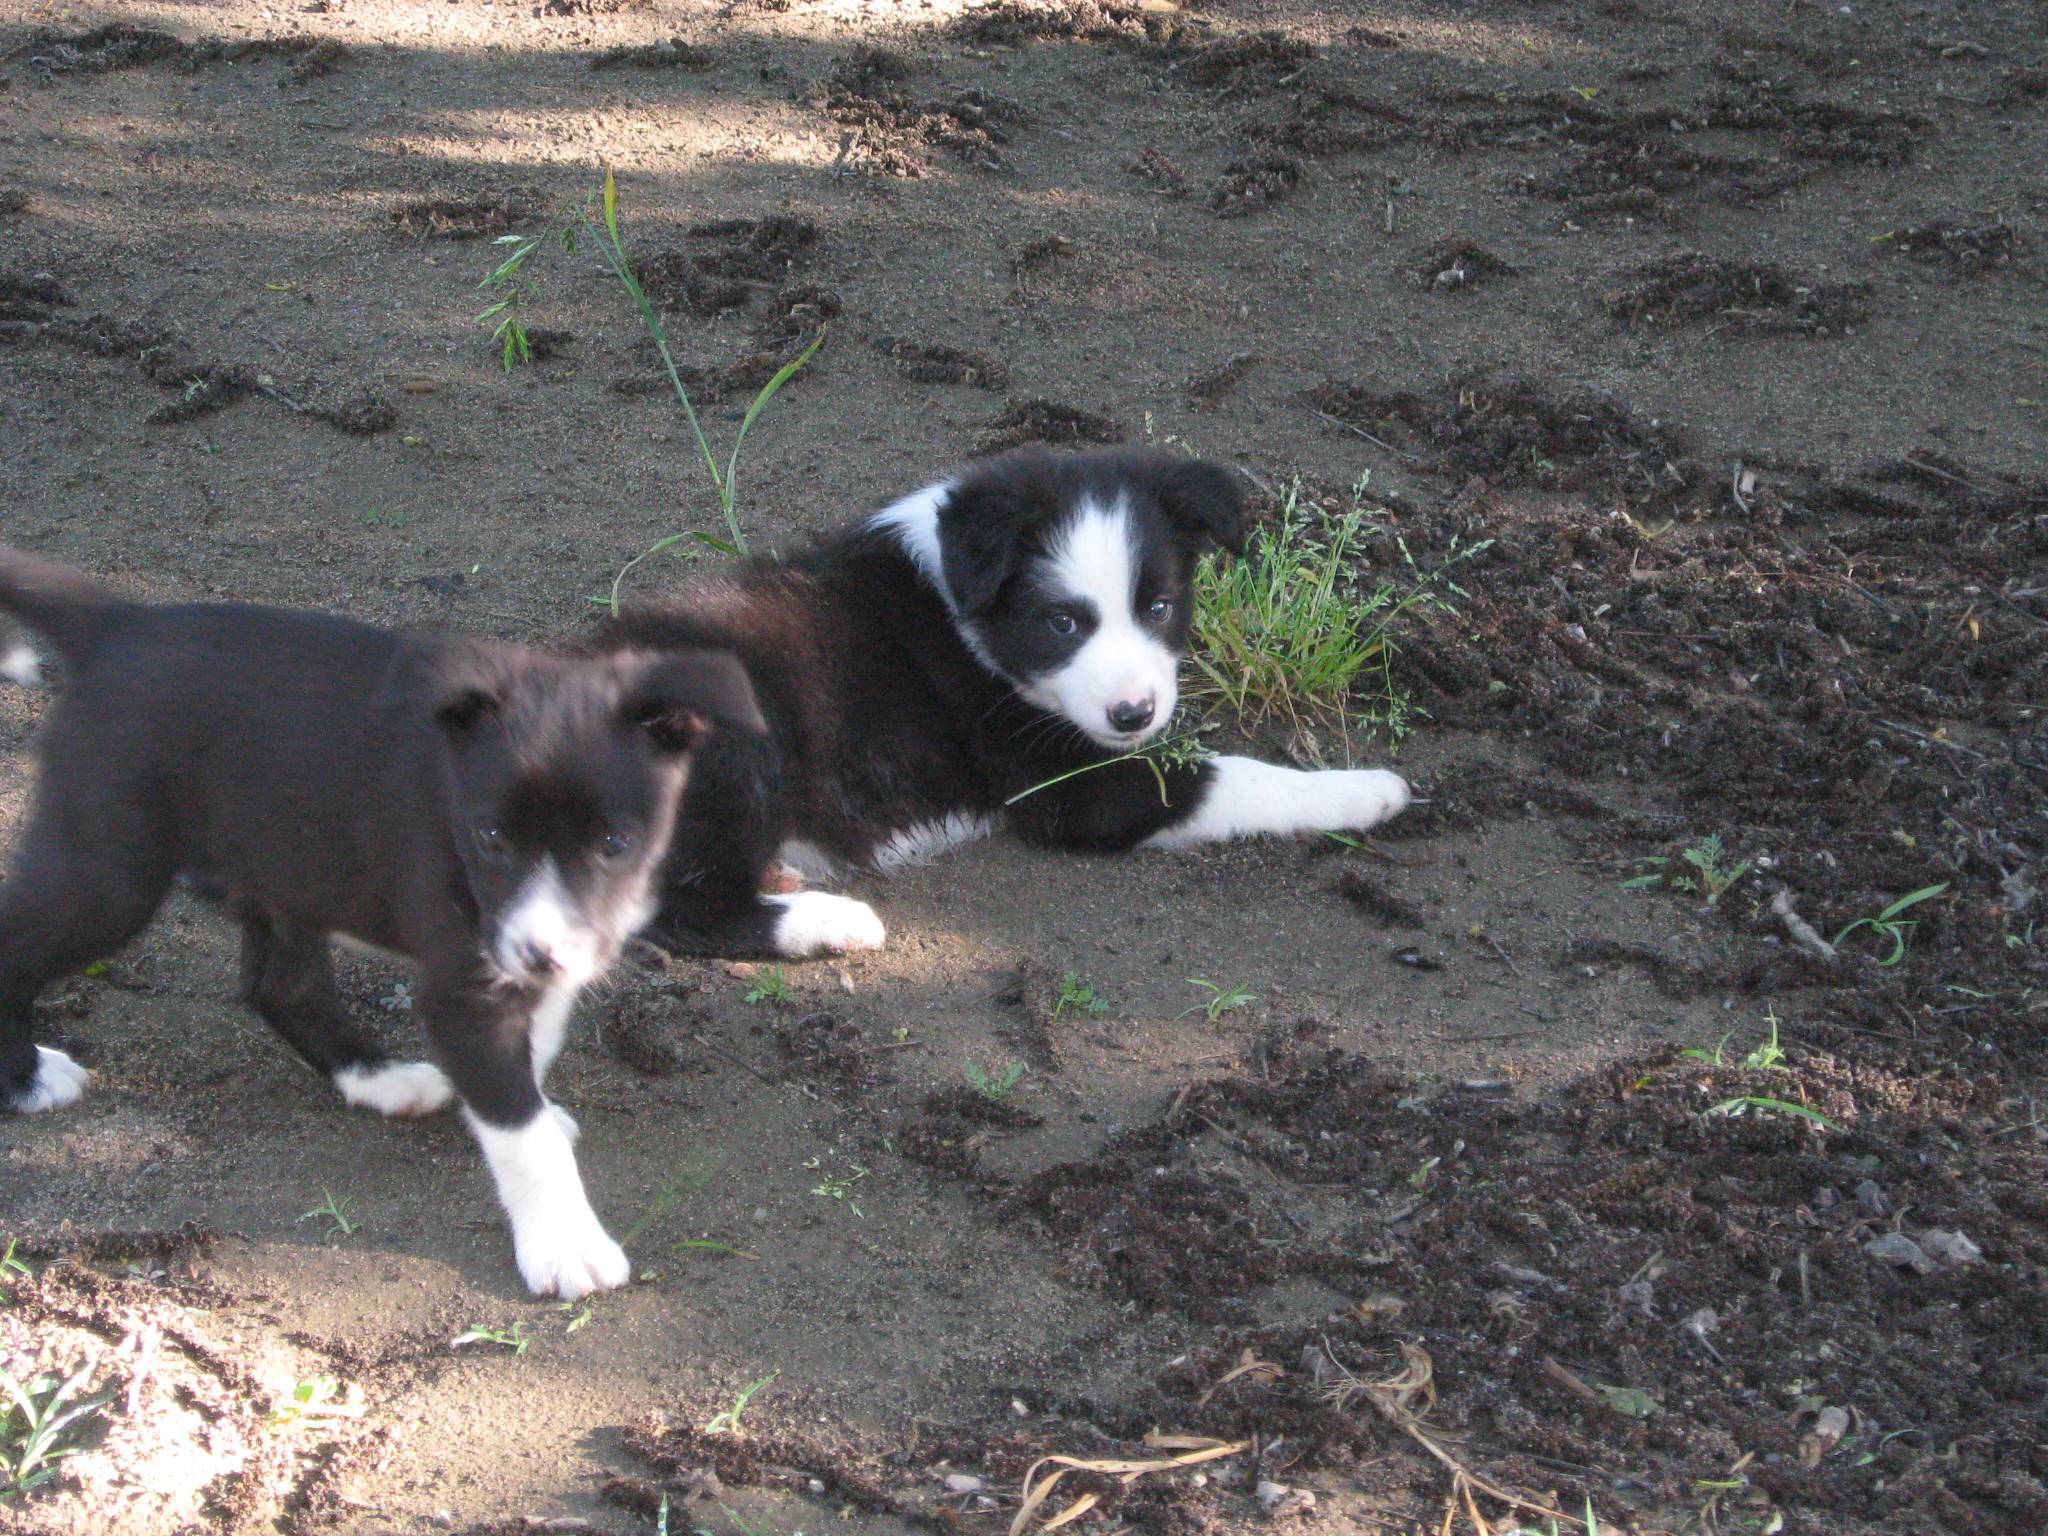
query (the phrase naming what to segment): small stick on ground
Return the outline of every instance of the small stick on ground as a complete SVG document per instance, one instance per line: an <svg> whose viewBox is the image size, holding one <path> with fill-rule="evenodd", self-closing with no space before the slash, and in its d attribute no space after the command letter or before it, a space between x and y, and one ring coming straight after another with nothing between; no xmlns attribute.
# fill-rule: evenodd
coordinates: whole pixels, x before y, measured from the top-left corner
<svg viewBox="0 0 2048 1536"><path fill-rule="evenodd" d="M711 1040L700 1032L693 1032L689 1037L729 1064L738 1067L763 1084L772 1088L795 1087L808 1098L822 1103L818 1094L802 1082L779 1082Z"/></svg>
<svg viewBox="0 0 2048 1536"><path fill-rule="evenodd" d="M1511 974L1518 979L1524 979L1524 974L1511 955L1492 934L1488 933L1485 937L1489 945Z"/></svg>
<svg viewBox="0 0 2048 1536"><path fill-rule="evenodd" d="M1827 963L1833 963L1837 958L1837 951L1796 910L1796 898L1789 888L1781 887L1772 898L1769 909L1783 923L1794 942L1802 949Z"/></svg>
<svg viewBox="0 0 2048 1536"><path fill-rule="evenodd" d="M1604 1397L1566 1367L1553 1358L1546 1356L1539 1363L1544 1374L1588 1406L1603 1411L1612 1411L1612 1407Z"/></svg>

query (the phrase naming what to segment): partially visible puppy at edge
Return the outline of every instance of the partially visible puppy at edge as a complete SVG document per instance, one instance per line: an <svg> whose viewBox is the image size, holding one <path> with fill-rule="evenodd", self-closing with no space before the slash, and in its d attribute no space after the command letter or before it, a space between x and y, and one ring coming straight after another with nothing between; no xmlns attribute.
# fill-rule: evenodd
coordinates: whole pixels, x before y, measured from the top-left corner
<svg viewBox="0 0 2048 1536"><path fill-rule="evenodd" d="M1188 649L1196 559L1211 544L1240 553L1245 536L1240 477L1219 465L1161 452L1113 450L1066 454L1030 449L982 462L904 498L808 554L786 562L759 561L668 606L628 611L599 631L597 649L731 648L748 667L769 727L766 736L725 736L707 746L683 801L682 829L662 875L661 911L645 936L678 952L796 957L880 947L884 926L866 903L820 890L762 895L764 878L777 862L817 880L849 868L893 869L1006 826L1036 845L1102 852L1179 847L1248 835L1367 829L1401 812L1411 797L1401 777L1379 770L1301 771L1234 755L1193 763L1107 761L1158 739L1176 716L1179 667Z"/></svg>
<svg viewBox="0 0 2048 1536"><path fill-rule="evenodd" d="M519 1270L533 1292L572 1298L627 1283L629 1262L588 1203L573 1152L577 1126L542 1090L577 996L653 915L693 754L704 741L759 732L763 724L738 661L715 650L569 660L480 642L401 635L328 616L235 604L148 606L121 600L73 571L0 548L0 605L50 641L66 665L66 685L41 729L33 803L0 894L0 1105L31 1114L78 1100L90 1075L63 1052L33 1043L31 1004L53 980L118 948L143 928L180 877L221 902L242 927L242 998L351 1103L394 1117L429 1114L459 1096L508 1214ZM394 1061L350 1019L333 985L330 938L410 957L421 969L417 1006L438 1064ZM17 641L0 649L8 676L35 681L35 654Z"/></svg>

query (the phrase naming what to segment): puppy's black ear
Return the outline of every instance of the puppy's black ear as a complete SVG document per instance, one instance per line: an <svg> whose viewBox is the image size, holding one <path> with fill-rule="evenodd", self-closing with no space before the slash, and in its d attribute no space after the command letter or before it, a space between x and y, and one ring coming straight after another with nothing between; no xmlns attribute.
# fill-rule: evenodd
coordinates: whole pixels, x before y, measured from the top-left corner
<svg viewBox="0 0 2048 1536"><path fill-rule="evenodd" d="M722 650L670 652L648 662L629 686L619 708L622 720L630 727L645 732L660 751L679 754L695 750L715 726L735 727L760 735L768 730L747 672L735 656Z"/></svg>
<svg viewBox="0 0 2048 1536"><path fill-rule="evenodd" d="M1025 516L1025 500L1016 487L997 481L971 482L955 490L938 513L943 577L954 604L961 613L978 613L988 609L1015 571L1022 553L1018 533Z"/></svg>
<svg viewBox="0 0 2048 1536"><path fill-rule="evenodd" d="M1159 464L1157 485L1160 502L1168 517L1177 525L1198 538L1208 536L1232 554L1241 554L1245 545L1244 496L1241 478L1233 469L1207 461L1188 459L1167 459Z"/></svg>
<svg viewBox="0 0 2048 1536"><path fill-rule="evenodd" d="M441 729L451 736L460 737L469 735L485 720L497 714L502 706L500 697L485 687L474 684L460 684L442 695L435 705L434 717Z"/></svg>

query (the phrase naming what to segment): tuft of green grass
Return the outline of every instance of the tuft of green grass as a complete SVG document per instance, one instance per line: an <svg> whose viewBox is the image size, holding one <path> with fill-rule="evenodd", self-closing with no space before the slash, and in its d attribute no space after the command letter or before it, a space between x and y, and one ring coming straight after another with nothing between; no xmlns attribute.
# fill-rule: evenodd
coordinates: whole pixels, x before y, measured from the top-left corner
<svg viewBox="0 0 2048 1536"><path fill-rule="evenodd" d="M1408 731L1412 705L1392 677L1393 626L1413 609L1453 606L1451 598L1467 596L1448 573L1491 543L1453 546L1432 570L1424 570L1399 537L1395 541L1407 572L1406 580L1363 584L1354 573L1379 511L1364 505L1365 480L1353 488L1351 507L1337 514L1311 499L1297 479L1285 492L1279 520L1263 529L1245 556L1206 555L1197 568L1192 626L1197 674L1187 691L1189 700L1227 706L1252 727L1278 716L1297 734L1319 723L1347 729L1355 713L1366 721L1382 723L1397 742Z"/></svg>
<svg viewBox="0 0 2048 1536"><path fill-rule="evenodd" d="M1075 972L1068 972L1062 975L1052 1017L1057 1020L1070 1010L1091 1015L1105 1014L1111 1005L1093 985L1083 983Z"/></svg>
<svg viewBox="0 0 2048 1536"><path fill-rule="evenodd" d="M723 1434L736 1435L741 1432L743 1415L750 1403L757 1394L779 1376L779 1371L775 1371L753 1382L741 1391L730 1406L712 1417L704 1426L704 1433L714 1435Z"/></svg>
<svg viewBox="0 0 2048 1536"><path fill-rule="evenodd" d="M1902 919L1900 915L1915 906L1945 893L1949 888L1949 882L1944 881L1904 895L1889 904L1876 915L1858 919L1841 930L1831 942L1839 948L1847 938L1866 928L1891 941L1893 947L1889 955L1879 961L1882 966L1896 965L1906 954L1911 934L1917 925L1917 919Z"/></svg>
<svg viewBox="0 0 2048 1536"><path fill-rule="evenodd" d="M966 1081L974 1092L993 1103L1000 1103L1009 1099L1027 1070L1023 1061L1012 1058L992 1072L975 1063L969 1062L965 1068Z"/></svg>
<svg viewBox="0 0 2048 1536"><path fill-rule="evenodd" d="M361 1225L349 1214L354 1201L346 1198L339 1200L327 1189L323 1187L323 1204L296 1218L295 1225L314 1219L324 1219L328 1225L324 1236L329 1240L352 1236Z"/></svg>
<svg viewBox="0 0 2048 1536"><path fill-rule="evenodd" d="M1180 1018L1196 1013L1203 1013L1207 1022L1214 1024L1227 1012L1250 1005L1254 997L1250 989L1241 985L1225 988L1213 982L1199 978L1186 978L1189 985L1206 990L1210 994L1208 998L1181 1012Z"/></svg>
<svg viewBox="0 0 2048 1536"><path fill-rule="evenodd" d="M82 1393L95 1365L89 1361L67 1377L48 1372L23 1381L0 1368L0 1502L21 1497L56 1476L59 1463L79 1448L64 1442L75 1437L82 1423L103 1409L115 1394L111 1390L89 1398Z"/></svg>
<svg viewBox="0 0 2048 1536"><path fill-rule="evenodd" d="M486 1344L510 1350L515 1356L524 1356L529 1350L533 1340L528 1336L526 1324L522 1319L505 1328L475 1324L451 1341L451 1348L458 1348Z"/></svg>
<svg viewBox="0 0 2048 1536"><path fill-rule="evenodd" d="M744 995L744 1001L750 1004L783 1007L791 1001L793 994L787 975L781 965L766 965L758 971L753 984Z"/></svg>

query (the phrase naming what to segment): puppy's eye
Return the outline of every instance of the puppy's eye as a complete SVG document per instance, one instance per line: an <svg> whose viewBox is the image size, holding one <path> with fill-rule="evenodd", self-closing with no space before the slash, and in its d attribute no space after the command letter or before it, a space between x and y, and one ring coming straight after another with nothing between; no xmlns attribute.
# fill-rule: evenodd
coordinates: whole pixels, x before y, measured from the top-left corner
<svg viewBox="0 0 2048 1536"><path fill-rule="evenodd" d="M599 854L602 859L612 861L625 857L632 850L633 840L628 834L613 832L604 836L599 843Z"/></svg>
<svg viewBox="0 0 2048 1536"><path fill-rule="evenodd" d="M1153 624L1164 624L1173 616L1174 604L1166 597L1159 597L1154 599L1146 609L1146 617Z"/></svg>
<svg viewBox="0 0 2048 1536"><path fill-rule="evenodd" d="M493 826L480 826L474 829L474 839L479 850L486 859L495 862L502 862L511 856L512 848L509 840L500 829Z"/></svg>
<svg viewBox="0 0 2048 1536"><path fill-rule="evenodd" d="M1071 611L1064 609L1053 609L1045 617L1045 624L1053 634L1064 637L1073 635L1078 630L1078 621Z"/></svg>

